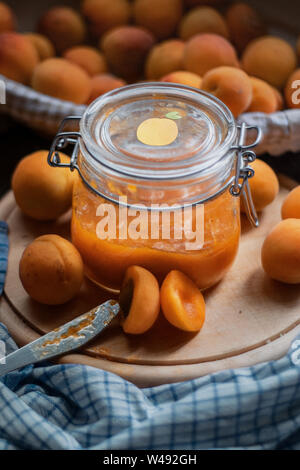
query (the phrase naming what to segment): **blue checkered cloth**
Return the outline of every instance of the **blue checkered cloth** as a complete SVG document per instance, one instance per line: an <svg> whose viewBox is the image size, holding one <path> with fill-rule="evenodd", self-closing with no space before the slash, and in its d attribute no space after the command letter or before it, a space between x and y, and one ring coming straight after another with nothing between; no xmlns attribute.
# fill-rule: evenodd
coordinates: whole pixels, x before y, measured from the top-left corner
<svg viewBox="0 0 300 470"><path fill-rule="evenodd" d="M9 374L0 380L0 449L74 449L131 450L146 449L150 450L243 449L300 449L300 338L294 341L288 354L280 360L237 370L228 370L187 382L145 389L141 389L113 374L90 367L78 365L54 365L42 364L35 367L31 366ZM7 354L15 350L16 346L5 327L0 324L0 339L6 347ZM1 240L0 258L7 253L6 241Z"/></svg>

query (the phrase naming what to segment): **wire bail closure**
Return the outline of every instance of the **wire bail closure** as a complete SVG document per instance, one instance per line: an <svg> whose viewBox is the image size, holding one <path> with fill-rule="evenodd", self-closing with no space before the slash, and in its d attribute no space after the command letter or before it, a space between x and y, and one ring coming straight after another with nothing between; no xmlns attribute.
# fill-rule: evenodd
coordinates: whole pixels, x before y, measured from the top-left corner
<svg viewBox="0 0 300 470"><path fill-rule="evenodd" d="M235 175L213 196L195 203L191 204L192 206L204 203L217 197L229 188L230 194L234 197L242 197L247 216L250 221L255 227L259 227L259 221L252 197L249 183L249 179L253 177L256 172L248 165L256 160L256 154L252 149L261 141L262 135L261 129L257 126L247 126L244 122L237 127L239 134L238 145L230 147L230 151L236 151L237 154ZM77 163L79 151L79 140L81 137L80 131L66 132L65 129L66 125L72 122L80 122L82 116L69 116L63 120L53 141L48 156L48 164L53 167L70 168L71 171L77 170L81 178L87 187L93 192L99 196L113 203L117 202L102 194L85 179ZM70 144L74 146L69 164L62 163L58 152L66 148ZM253 130L257 132L257 136L254 142L246 144L247 131ZM133 206L138 210L139 206Z"/></svg>
<svg viewBox="0 0 300 470"><path fill-rule="evenodd" d="M236 170L234 181L230 188L230 192L233 196L237 197L241 196L243 201L248 218L255 227L259 227L259 221L256 209L253 200L249 183L249 179L254 176L255 172L248 163L253 163L256 159L256 153L251 149L257 146L262 137L262 130L257 126L248 126L243 122L238 128L240 133L239 138L238 145L230 148L237 151ZM246 134L248 130L253 130L257 132L257 136L255 141L249 144L245 144L246 140Z"/></svg>

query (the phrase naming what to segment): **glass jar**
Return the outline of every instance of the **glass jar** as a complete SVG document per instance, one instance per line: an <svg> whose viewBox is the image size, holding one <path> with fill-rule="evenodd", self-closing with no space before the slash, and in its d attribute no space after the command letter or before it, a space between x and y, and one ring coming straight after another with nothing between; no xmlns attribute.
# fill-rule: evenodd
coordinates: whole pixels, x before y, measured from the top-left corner
<svg viewBox="0 0 300 470"><path fill-rule="evenodd" d="M232 114L222 102L210 95L198 90L183 86L164 83L143 83L120 88L101 97L89 106L82 117L69 117L63 122L50 151L48 161L51 166L68 166L60 162L59 152L69 144L75 145L69 167L79 173L74 184L72 224L72 241L82 255L87 277L104 288L113 291L119 291L127 266L138 265L147 268L161 281L171 270L176 269L186 273L202 290L219 282L232 265L238 250L240 234L240 201L239 194L243 195L249 216L254 224L258 224L247 180L255 173L247 164L255 159L255 154L249 149L258 143L260 136L259 129L255 128L258 134L256 142L244 146L246 125L237 126ZM64 128L72 120L78 120L79 132L65 132Z"/></svg>

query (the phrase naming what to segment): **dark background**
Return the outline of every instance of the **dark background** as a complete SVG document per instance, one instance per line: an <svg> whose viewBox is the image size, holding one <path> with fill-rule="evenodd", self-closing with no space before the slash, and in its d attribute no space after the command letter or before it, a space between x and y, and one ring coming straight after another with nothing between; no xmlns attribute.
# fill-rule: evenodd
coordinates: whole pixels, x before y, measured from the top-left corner
<svg viewBox="0 0 300 470"><path fill-rule="evenodd" d="M43 137L31 130L15 122L10 118L1 116L2 125L0 127L0 198L5 192L9 190L10 186L11 176L16 165L21 158L34 151L44 149L48 149L51 143L51 139ZM267 155L261 157L271 165L275 170L283 173L296 180L300 183L300 154L286 154L280 157L271 157Z"/></svg>

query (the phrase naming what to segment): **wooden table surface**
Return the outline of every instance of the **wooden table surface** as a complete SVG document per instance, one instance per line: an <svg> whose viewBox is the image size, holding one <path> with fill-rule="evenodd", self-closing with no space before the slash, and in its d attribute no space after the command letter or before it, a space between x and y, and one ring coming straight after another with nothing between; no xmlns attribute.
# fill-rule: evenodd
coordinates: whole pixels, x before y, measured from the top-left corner
<svg viewBox="0 0 300 470"><path fill-rule="evenodd" d="M4 116L0 116L0 162L1 166L0 171L0 196L1 198L10 187L11 176L18 161L24 156L34 151L49 148L51 140L43 137L23 126ZM287 154L280 157L275 157L265 156L261 157L276 170L287 175L300 183L300 155L292 154Z"/></svg>

